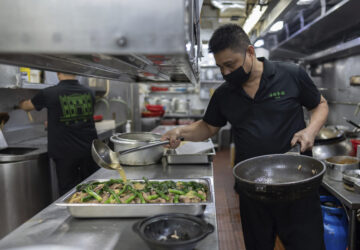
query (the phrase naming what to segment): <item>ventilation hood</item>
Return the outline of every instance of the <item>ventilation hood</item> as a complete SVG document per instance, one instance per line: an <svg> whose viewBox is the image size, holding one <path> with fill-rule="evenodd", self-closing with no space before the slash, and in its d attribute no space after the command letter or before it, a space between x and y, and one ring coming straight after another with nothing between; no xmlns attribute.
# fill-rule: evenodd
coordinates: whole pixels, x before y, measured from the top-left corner
<svg viewBox="0 0 360 250"><path fill-rule="evenodd" d="M60 71L85 76L127 81L148 82L198 82L198 56L199 52L196 48L200 41L199 32L199 10L198 1L190 0L158 0L154 1L144 0L65 0L59 1L39 0L35 1L21 0L2 0L0 11L0 63L29 67L53 71Z"/></svg>

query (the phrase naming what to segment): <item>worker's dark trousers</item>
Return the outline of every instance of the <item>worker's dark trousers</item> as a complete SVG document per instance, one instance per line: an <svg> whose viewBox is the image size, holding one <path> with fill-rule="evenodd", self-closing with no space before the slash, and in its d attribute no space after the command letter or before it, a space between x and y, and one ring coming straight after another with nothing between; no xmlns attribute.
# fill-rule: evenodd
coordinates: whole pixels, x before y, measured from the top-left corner
<svg viewBox="0 0 360 250"><path fill-rule="evenodd" d="M323 236L324 232L322 214L320 204L319 195L315 193L299 200L288 202L264 202L252 199L246 195L240 192L239 196L240 202L240 209L241 219L245 243L247 250L273 250L276 235L278 235L284 245L286 250L321 250L325 249Z"/></svg>
<svg viewBox="0 0 360 250"><path fill-rule="evenodd" d="M56 172L58 180L59 192L60 196L64 194L83 180L99 169L99 168L93 160L91 156L79 158L57 158L53 159L55 163L56 167Z"/></svg>

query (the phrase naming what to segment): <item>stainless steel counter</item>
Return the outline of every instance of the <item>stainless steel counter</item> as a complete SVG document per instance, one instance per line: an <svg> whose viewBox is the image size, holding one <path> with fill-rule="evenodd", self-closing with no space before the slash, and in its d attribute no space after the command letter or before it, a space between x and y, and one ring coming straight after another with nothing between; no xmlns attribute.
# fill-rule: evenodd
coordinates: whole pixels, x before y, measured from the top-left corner
<svg viewBox="0 0 360 250"><path fill-rule="evenodd" d="M357 235L359 235L357 224L358 224L356 215L357 209L360 209L360 194L346 190L343 185L343 182L335 181L330 179L325 175L323 179L322 186L338 199L342 202L341 203L349 209L349 214L348 212L349 220L349 237L348 241L349 246L349 250L355 250L356 248Z"/></svg>
<svg viewBox="0 0 360 250"><path fill-rule="evenodd" d="M120 249L125 250L144 249L148 249L146 245L132 230L132 225L139 219L133 218L91 219L80 219L72 218L66 209L57 206L53 203L0 241L0 249L38 245L54 245L63 249ZM134 167L124 167L129 179L140 178L144 175L150 179L155 178L190 178L207 177L211 178L213 186L213 169L212 164L206 165L164 166L158 163L157 165ZM218 241L215 202L205 210L204 219L215 226L215 232L211 234L197 245L196 249L213 250L218 250ZM100 169L86 180L101 178L118 178L118 173L110 170Z"/></svg>
<svg viewBox="0 0 360 250"><path fill-rule="evenodd" d="M360 209L360 194L353 192L349 191L345 189L342 181L335 181L330 179L325 175L323 179L323 186L338 199L347 207L350 209Z"/></svg>

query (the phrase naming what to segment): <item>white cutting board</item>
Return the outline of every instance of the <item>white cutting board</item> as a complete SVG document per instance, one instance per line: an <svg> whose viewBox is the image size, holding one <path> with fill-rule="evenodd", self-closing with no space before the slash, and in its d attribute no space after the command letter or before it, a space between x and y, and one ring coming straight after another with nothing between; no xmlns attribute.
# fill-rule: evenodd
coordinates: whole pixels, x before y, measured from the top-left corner
<svg viewBox="0 0 360 250"><path fill-rule="evenodd" d="M192 142L188 141L182 142L182 143L179 147L175 149L176 153L180 155L181 154L196 154L200 153L205 152L213 148L214 148L214 146L211 140L204 142Z"/></svg>
<svg viewBox="0 0 360 250"><path fill-rule="evenodd" d="M96 122L95 121L95 126L97 131L100 132L98 131L103 131L108 130L115 129L115 120L102 120L104 121Z"/></svg>

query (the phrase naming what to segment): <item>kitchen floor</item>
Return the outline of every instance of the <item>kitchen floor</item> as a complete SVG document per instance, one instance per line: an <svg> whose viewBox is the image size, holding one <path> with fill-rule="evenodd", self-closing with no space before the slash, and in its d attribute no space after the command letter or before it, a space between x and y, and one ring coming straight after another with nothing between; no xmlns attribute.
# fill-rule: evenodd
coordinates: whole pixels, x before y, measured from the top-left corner
<svg viewBox="0 0 360 250"><path fill-rule="evenodd" d="M222 150L217 152L217 154L214 159L214 174L217 218L218 228L219 244L220 250L245 250L245 248L241 224L238 196L233 188L234 180L232 173L232 168L230 165L230 150ZM283 250L285 249L277 239L277 241L274 250Z"/></svg>

